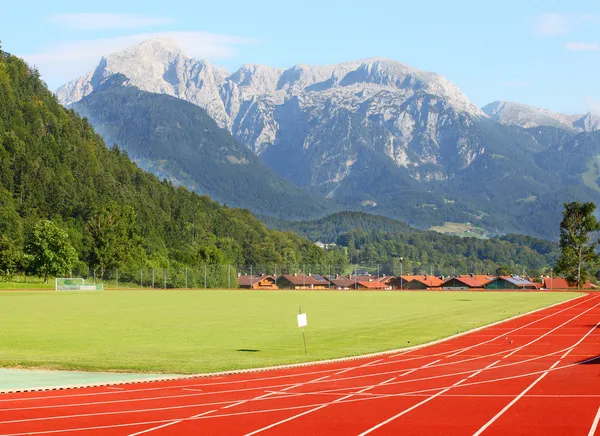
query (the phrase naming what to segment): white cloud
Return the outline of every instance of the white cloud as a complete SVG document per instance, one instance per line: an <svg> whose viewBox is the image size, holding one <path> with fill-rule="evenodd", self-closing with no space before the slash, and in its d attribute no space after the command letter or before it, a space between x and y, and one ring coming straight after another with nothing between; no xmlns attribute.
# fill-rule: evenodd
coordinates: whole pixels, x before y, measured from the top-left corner
<svg viewBox="0 0 600 436"><path fill-rule="evenodd" d="M597 115L600 115L600 100L595 99L589 96L586 96L585 99L587 110Z"/></svg>
<svg viewBox="0 0 600 436"><path fill-rule="evenodd" d="M252 39L234 36L193 31L185 32L161 32L145 33L121 37L90 40L83 40L53 43L46 45L36 53L21 55L29 64L37 66L43 78L52 89L86 73L95 67L102 56L115 52L149 39L158 38L167 38L176 42L186 55L200 59L217 60L228 59L234 57L236 53L236 47L245 44L256 42Z"/></svg>
<svg viewBox="0 0 600 436"><path fill-rule="evenodd" d="M596 43L571 42L564 45L567 50L574 51L599 51L600 49L600 44Z"/></svg>
<svg viewBox="0 0 600 436"><path fill-rule="evenodd" d="M172 18L151 17L128 14L94 13L73 13L69 14L55 14L50 16L49 20L57 24L78 30L120 29L129 29L165 25L173 22Z"/></svg>
<svg viewBox="0 0 600 436"><path fill-rule="evenodd" d="M569 34L576 28L584 24L589 23L596 24L600 23L600 15L592 14L570 14L546 13L538 16L536 20L536 33L543 36L552 36Z"/></svg>

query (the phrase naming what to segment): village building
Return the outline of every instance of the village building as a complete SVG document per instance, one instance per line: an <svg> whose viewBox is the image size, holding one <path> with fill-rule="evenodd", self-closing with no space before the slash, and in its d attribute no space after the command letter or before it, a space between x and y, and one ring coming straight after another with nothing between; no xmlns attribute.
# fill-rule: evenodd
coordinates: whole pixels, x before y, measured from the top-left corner
<svg viewBox="0 0 600 436"><path fill-rule="evenodd" d="M334 278L330 279L332 289L343 290L353 290L358 288L358 282L353 278L343 277Z"/></svg>
<svg viewBox="0 0 600 436"><path fill-rule="evenodd" d="M434 276L418 276L407 282L404 288L409 290L426 289L441 289L442 283L443 285L443 280L438 277Z"/></svg>
<svg viewBox="0 0 600 436"><path fill-rule="evenodd" d="M537 286L531 281L521 277L517 276L500 276L502 277L497 277L484 286L485 289L496 290L520 290L537 289Z"/></svg>
<svg viewBox="0 0 600 436"><path fill-rule="evenodd" d="M297 290L304 289L327 289L328 285L321 282L316 279L310 275L300 274L287 274L280 276L277 280L277 284L280 289L293 289Z"/></svg>
<svg viewBox="0 0 600 436"><path fill-rule="evenodd" d="M258 289L275 290L280 288L277 286L275 277L268 275L240 275L238 278L238 284L239 288L244 289Z"/></svg>
<svg viewBox="0 0 600 436"><path fill-rule="evenodd" d="M487 284L495 278L493 276L477 275L471 275L467 276L463 276L453 277L445 281L442 285L442 289L447 290L457 290L478 289L482 289Z"/></svg>
<svg viewBox="0 0 600 436"><path fill-rule="evenodd" d="M369 290L378 290L391 289L391 287L390 287L384 283L379 282L375 280L371 281L358 281L357 284L358 289Z"/></svg>

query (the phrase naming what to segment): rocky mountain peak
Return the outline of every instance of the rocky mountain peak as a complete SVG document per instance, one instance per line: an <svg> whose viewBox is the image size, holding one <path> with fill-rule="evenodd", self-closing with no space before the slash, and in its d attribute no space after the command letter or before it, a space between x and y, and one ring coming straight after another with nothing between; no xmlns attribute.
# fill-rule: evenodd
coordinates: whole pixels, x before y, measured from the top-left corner
<svg viewBox="0 0 600 436"><path fill-rule="evenodd" d="M493 119L504 124L512 124L527 128L543 126L548 126L555 127L574 132L588 132L600 129L600 118L597 117L590 113L583 115L571 115L563 114L515 102L499 101L495 101L483 107L482 110Z"/></svg>

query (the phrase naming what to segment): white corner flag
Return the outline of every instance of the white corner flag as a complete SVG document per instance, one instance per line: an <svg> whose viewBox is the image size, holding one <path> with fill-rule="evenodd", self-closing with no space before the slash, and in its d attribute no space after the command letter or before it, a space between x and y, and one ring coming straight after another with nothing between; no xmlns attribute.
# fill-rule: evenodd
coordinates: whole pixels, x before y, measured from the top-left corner
<svg viewBox="0 0 600 436"><path fill-rule="evenodd" d="M306 313L301 313L297 315L298 328L299 327L303 327L307 326L307 317Z"/></svg>

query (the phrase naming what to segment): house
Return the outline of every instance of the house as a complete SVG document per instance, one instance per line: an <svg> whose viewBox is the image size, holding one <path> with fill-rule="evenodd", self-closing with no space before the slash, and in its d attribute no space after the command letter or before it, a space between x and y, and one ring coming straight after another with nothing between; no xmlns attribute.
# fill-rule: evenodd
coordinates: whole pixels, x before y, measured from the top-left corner
<svg viewBox="0 0 600 436"><path fill-rule="evenodd" d="M267 275L240 275L238 278L238 282L239 288L244 289L261 289L274 290L279 289L276 283L275 277Z"/></svg>
<svg viewBox="0 0 600 436"><path fill-rule="evenodd" d="M442 285L442 289L447 290L454 290L477 289L482 289L488 283L495 278L492 276L482 276L471 275L467 276L463 276L453 277L445 281Z"/></svg>
<svg viewBox="0 0 600 436"><path fill-rule="evenodd" d="M422 277L423 276L407 275L402 275L404 276L399 276L392 279L389 283L392 287L392 289L406 289L406 284L411 281L418 277Z"/></svg>
<svg viewBox="0 0 600 436"><path fill-rule="evenodd" d="M312 278L317 282L313 285L313 289L329 289L330 287L330 282L324 277L320 275L312 275Z"/></svg>
<svg viewBox="0 0 600 436"><path fill-rule="evenodd" d="M486 289L518 290L537 289L536 285L530 281L524 278L517 276L500 276L502 277L497 277L488 283L483 287Z"/></svg>
<svg viewBox="0 0 600 436"><path fill-rule="evenodd" d="M343 290L358 289L358 282L354 278L342 277L337 278L332 278L330 281L333 289Z"/></svg>
<svg viewBox="0 0 600 436"><path fill-rule="evenodd" d="M386 275L379 277L375 280L381 283L383 283L391 289L392 288L392 284L391 284L395 277L393 276L384 276Z"/></svg>
<svg viewBox="0 0 600 436"><path fill-rule="evenodd" d="M373 290L375 290L392 289L389 287L384 283L379 282L375 280L373 281L358 281L357 283L358 289Z"/></svg>
<svg viewBox="0 0 600 436"><path fill-rule="evenodd" d="M413 290L414 289L440 289L442 284L443 284L443 280L435 276L417 276L411 280L405 285L405 289Z"/></svg>
<svg viewBox="0 0 600 436"><path fill-rule="evenodd" d="M556 289L577 289L576 284L572 283L568 283L566 279L558 277L552 277L554 278L547 277L543 277L543 288L547 290ZM583 285L583 289L598 289L598 286L590 282L588 282Z"/></svg>
<svg viewBox="0 0 600 436"><path fill-rule="evenodd" d="M325 289L328 287L317 280L310 275L300 274L287 274L280 276L277 280L277 284L280 289Z"/></svg>

